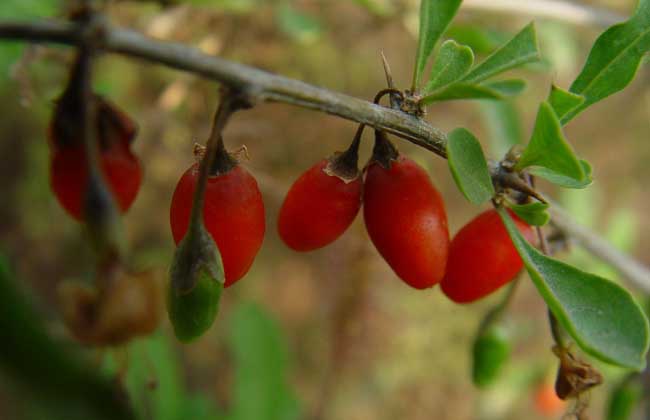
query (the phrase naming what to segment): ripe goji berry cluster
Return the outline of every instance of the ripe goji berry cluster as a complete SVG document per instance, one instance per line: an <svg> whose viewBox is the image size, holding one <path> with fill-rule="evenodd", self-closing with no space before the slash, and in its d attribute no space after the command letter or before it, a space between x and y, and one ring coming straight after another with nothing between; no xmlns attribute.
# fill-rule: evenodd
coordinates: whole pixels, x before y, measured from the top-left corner
<svg viewBox="0 0 650 420"><path fill-rule="evenodd" d="M298 251L308 251L322 247L334 241L351 225L363 202L365 225L371 240L384 259L404 282L417 289L426 289L440 282L443 291L450 299L460 303L472 302L491 293L511 280L523 268L523 263L512 243L496 211L491 209L480 215L461 229L454 239L450 242L443 199L423 168L407 157L399 153L383 132L377 130L373 155L365 169L365 179L357 168L357 151L360 132L348 151L317 163L301 176L292 186L281 208L278 224L280 236L289 247ZM519 229L529 241L533 241L533 230L511 212Z"/></svg>

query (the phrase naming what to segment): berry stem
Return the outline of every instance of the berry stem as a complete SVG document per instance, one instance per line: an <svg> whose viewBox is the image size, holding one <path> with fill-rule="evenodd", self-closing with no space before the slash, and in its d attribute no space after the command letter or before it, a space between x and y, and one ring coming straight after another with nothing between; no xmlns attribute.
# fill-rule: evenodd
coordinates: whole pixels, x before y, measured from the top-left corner
<svg viewBox="0 0 650 420"><path fill-rule="evenodd" d="M227 159L232 159L225 150L222 137L222 133L232 113L241 108L248 107L249 103L239 94L224 88L221 95L221 102L214 116L211 133L208 139L205 154L200 164L196 190L194 194L189 226L187 235L195 235L203 223L203 208L205 200L205 192L207 181L211 171L215 166L226 165ZM229 166L232 162L227 163Z"/></svg>
<svg viewBox="0 0 650 420"><path fill-rule="evenodd" d="M214 159L210 167L209 176L219 176L227 173L235 167L239 162L226 150L222 135L219 132L216 142L216 147Z"/></svg>
<svg viewBox="0 0 650 420"><path fill-rule="evenodd" d="M521 274L519 274L515 280L509 285L506 293L500 302L489 310L484 317L477 331L476 338L483 334L488 328L499 320L514 297L520 281Z"/></svg>
<svg viewBox="0 0 650 420"><path fill-rule="evenodd" d="M361 139L365 124L360 124L350 145L347 150L341 153L338 153L329 158L329 162L324 171L330 175L336 176L347 182L351 181L357 178L359 174L358 165L358 153Z"/></svg>
<svg viewBox="0 0 650 420"><path fill-rule="evenodd" d="M88 177L84 200L83 213L84 227L97 256L99 273L102 278L111 278L110 274L120 262L124 251L124 244L122 226L118 211L112 194L108 188L100 168L100 159L98 142L99 136L97 129L97 101L93 93L92 84L93 59L96 51L92 34L87 28L92 22L92 13L79 22L85 35L84 41L80 46L70 76L70 80L62 101L66 101L65 107L70 106L78 116L80 126L79 133L84 146ZM106 280L99 285L103 286Z"/></svg>
<svg viewBox="0 0 650 420"><path fill-rule="evenodd" d="M397 149L389 139L386 133L380 130L375 130L375 142L371 159L371 161L376 162L386 169L390 169L391 163L399 158L399 153Z"/></svg>

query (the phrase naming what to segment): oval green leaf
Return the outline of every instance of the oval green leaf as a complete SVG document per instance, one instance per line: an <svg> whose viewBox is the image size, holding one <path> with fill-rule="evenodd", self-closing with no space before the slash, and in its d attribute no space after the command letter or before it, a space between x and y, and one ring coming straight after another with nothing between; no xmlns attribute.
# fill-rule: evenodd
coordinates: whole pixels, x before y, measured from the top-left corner
<svg viewBox="0 0 650 420"><path fill-rule="evenodd" d="M525 240L504 208L500 208L498 211L515 246L522 259L533 282L549 308L566 331L585 352L605 362L638 370L644 369L646 362L645 357L648 350L648 320L629 292L611 281L583 271L542 254Z"/></svg>
<svg viewBox="0 0 650 420"><path fill-rule="evenodd" d="M449 85L440 90L422 98L420 102L426 105L434 102L450 100L467 99L480 99L501 100L508 96L514 95L519 93L524 89L526 85L524 81L519 79L511 79L492 83L478 84L459 82Z"/></svg>
<svg viewBox="0 0 650 420"><path fill-rule="evenodd" d="M581 72L568 90L585 97L585 101L580 105L569 110L559 116L564 125L579 113L589 106L626 87L634 77L644 55L650 51L650 0L640 0L634 15L626 22L612 26L600 35L592 47L586 62Z"/></svg>
<svg viewBox="0 0 650 420"><path fill-rule="evenodd" d="M514 213L528 224L534 226L543 226L550 220L550 216L547 210L549 206L547 203L533 202L534 203L522 204L509 204L508 207L513 210Z"/></svg>
<svg viewBox="0 0 650 420"><path fill-rule="evenodd" d="M469 131L463 128L458 128L449 133L447 144L447 154L449 167L453 177L459 189L467 200L475 204L480 204L492 198L495 192L493 187L486 160L479 142Z"/></svg>
<svg viewBox="0 0 650 420"><path fill-rule="evenodd" d="M489 78L518 66L539 60L540 54L537 44L535 28L533 21L525 27L508 42L490 55L483 62L479 64L468 74L463 78L463 82L474 83L478 83Z"/></svg>
<svg viewBox="0 0 650 420"><path fill-rule="evenodd" d="M582 189L588 187L593 182L591 165L586 160L579 160L585 174L585 178L582 180L576 180L543 167L535 167L529 169L529 173L532 175L543 178L554 184L565 188Z"/></svg>
<svg viewBox="0 0 650 420"><path fill-rule="evenodd" d="M561 116L568 114L572 110L581 105L586 100L583 96L562 89L554 85L552 85L548 100L554 111L561 121Z"/></svg>
<svg viewBox="0 0 650 420"><path fill-rule="evenodd" d="M520 170L532 166L544 167L560 175L579 181L585 180L586 176L583 167L574 153L570 145L564 137L559 119L548 102L544 101L540 104L531 139L515 168Z"/></svg>
<svg viewBox="0 0 650 420"><path fill-rule="evenodd" d="M416 89L427 62L438 40L449 24L456 13L460 5L462 0L421 0L420 5L418 44L412 86Z"/></svg>
<svg viewBox="0 0 650 420"><path fill-rule="evenodd" d="M472 65L474 58L471 48L459 44L453 40L447 40L442 45L438 53L431 71L430 79L423 90L423 94L425 95L438 90L457 81L467 73Z"/></svg>

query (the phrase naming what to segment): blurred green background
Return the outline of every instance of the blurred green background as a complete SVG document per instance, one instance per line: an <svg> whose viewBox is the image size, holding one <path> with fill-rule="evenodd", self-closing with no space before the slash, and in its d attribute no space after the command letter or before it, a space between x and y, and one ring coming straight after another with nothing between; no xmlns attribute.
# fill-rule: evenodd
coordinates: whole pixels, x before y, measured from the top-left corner
<svg viewBox="0 0 650 420"><path fill-rule="evenodd" d="M514 355L500 381L488 390L477 391L470 382L470 347L478 322L503 292L470 306L453 305L437 288L418 292L400 282L368 241L361 216L341 239L325 249L301 255L289 250L279 241L275 226L278 209L292 181L315 162L349 144L356 128L352 122L283 104L263 104L235 116L224 134L229 149L246 145L252 158L244 164L259 181L267 211L267 233L263 247L249 275L223 294L219 317L210 332L192 345L178 345L166 318L156 335L120 349L86 351L97 369L126 370L125 383L141 419L349 419L546 419L536 405L536 392L553 381L556 360L551 354L545 307L526 277L505 319L514 341ZM415 52L418 2L414 0L193 0L166 7L150 2L113 1L103 7L113 22L153 37L196 45L204 51L361 98L370 98L386 85L378 51L384 50L399 88L409 84ZM24 287L31 292L52 336L71 341L63 326L55 292L61 280L90 277L93 260L77 224L63 213L48 187L48 153L45 132L53 101L61 91L72 56L70 48L0 42L0 156L4 157L0 170L0 245ZM205 140L218 98L216 84L191 75L115 55L105 55L97 67L95 88L126 110L139 123L139 134L133 146L145 165L145 180L136 202L125 218L133 267L156 270L163 280L174 249L168 219L169 204L177 179L193 161L192 145ZM650 174L650 71L644 66L628 89L591 108L565 129L579 154L593 163L595 183L587 190L560 192L543 183L542 189L556 196L575 217L645 263L650 263L647 181ZM557 21L537 20L543 62L516 72L530 81L526 92L510 102L447 102L430 107L426 120L445 131L464 125L478 136L490 157L497 158L514 142L527 140L539 101L546 96L551 82L567 88L581 67L593 41L604 28L571 26ZM531 17L484 13L462 8L447 36L470 45L483 56L526 24ZM467 203L456 189L444 160L398 139L398 148L426 168L445 199L452 234L481 210ZM53 409L0 375L0 419L66 419L66 405ZM2 0L0 18L64 17L63 0ZM592 393L590 415L601 419L608 389L624 372L601 365L608 382ZM577 249L563 256L584 269L616 279L616 272ZM628 16L635 4L632 0L584 1ZM372 136L368 130L362 148L362 161L369 157Z"/></svg>

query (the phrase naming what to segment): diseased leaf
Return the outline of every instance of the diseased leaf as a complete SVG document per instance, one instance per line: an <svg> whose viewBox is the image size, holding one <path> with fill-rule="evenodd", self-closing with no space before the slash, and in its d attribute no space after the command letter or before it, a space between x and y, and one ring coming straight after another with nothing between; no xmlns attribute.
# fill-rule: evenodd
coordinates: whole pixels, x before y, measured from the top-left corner
<svg viewBox="0 0 650 420"><path fill-rule="evenodd" d="M579 181L583 181L586 176L583 167L575 155L571 147L564 137L562 132L560 123L552 108L548 102L542 102L539 109L535 123L531 139L515 168L519 170L532 166L544 167L560 175Z"/></svg>
<svg viewBox="0 0 650 420"><path fill-rule="evenodd" d="M609 28L599 36L592 48L583 69L571 86L569 91L584 96L585 100L582 104L558 116L564 125L584 109L608 96L621 90L631 82L644 55L650 50L650 0L639 0L638 6L633 16L624 23L617 24Z"/></svg>
<svg viewBox="0 0 650 420"><path fill-rule="evenodd" d="M584 103L585 98L582 96L562 89L554 85L552 85L548 100L557 116L568 114L573 109Z"/></svg>
<svg viewBox="0 0 650 420"><path fill-rule="evenodd" d="M468 200L474 204L480 204L490 199L495 193L485 158L480 144L476 138L467 130L463 128L458 128L449 133L447 144L447 151L448 163L454 179L459 189Z"/></svg>
<svg viewBox="0 0 650 420"><path fill-rule="evenodd" d="M550 220L550 216L547 211L549 205L545 203L537 202L525 204L509 204L508 207L514 211L514 213L528 224L534 226L543 226Z"/></svg>
<svg viewBox="0 0 650 420"><path fill-rule="evenodd" d="M590 185L593 181L591 174L592 169L590 164L584 160L579 160L585 174L585 178L582 180L577 180L560 174L544 167L534 167L529 169L528 172L532 175L543 178L554 184L565 188L582 189Z"/></svg>
<svg viewBox="0 0 650 420"><path fill-rule="evenodd" d="M421 0L420 5L418 44L412 86L417 89L422 74L429 58L438 40L447 27L459 8L462 0Z"/></svg>
<svg viewBox="0 0 650 420"><path fill-rule="evenodd" d="M532 22L525 27L507 43L486 58L486 60L474 67L463 79L464 82L478 83L493 76L518 66L531 62L538 61L540 57L536 37L534 24Z"/></svg>
<svg viewBox="0 0 650 420"><path fill-rule="evenodd" d="M586 353L605 362L637 370L643 370L646 364L645 356L648 350L648 321L639 305L635 301L629 292L611 281L583 271L542 254L525 240L504 208L500 208L498 211L515 246L522 259L533 282L544 300L561 325L580 347Z"/></svg>
<svg viewBox="0 0 650 420"><path fill-rule="evenodd" d="M430 78L423 90L423 94L427 94L433 92L458 80L466 74L472 66L474 58L473 52L469 47L461 45L453 40L448 40L443 43L432 68Z"/></svg>

